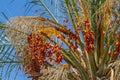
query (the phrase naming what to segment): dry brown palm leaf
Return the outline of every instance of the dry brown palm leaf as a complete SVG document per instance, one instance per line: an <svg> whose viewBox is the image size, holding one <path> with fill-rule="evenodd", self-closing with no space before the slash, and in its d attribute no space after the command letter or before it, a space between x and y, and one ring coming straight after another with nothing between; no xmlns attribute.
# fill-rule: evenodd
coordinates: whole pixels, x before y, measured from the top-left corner
<svg viewBox="0 0 120 80"><path fill-rule="evenodd" d="M43 75L39 77L39 79L37 80L69 80L68 77L69 70L68 66L67 66L63 64L59 65L54 66L56 67L50 67L47 69L45 69L42 71L41 72Z"/></svg>
<svg viewBox="0 0 120 80"><path fill-rule="evenodd" d="M112 66L113 66L113 69L111 69L111 80L120 80L120 59L119 59L117 60L116 60Z"/></svg>
<svg viewBox="0 0 120 80"><path fill-rule="evenodd" d="M52 26L56 25L63 26L58 24L59 23L55 23L55 22L48 19L43 18L43 17L28 16L24 17L26 16L21 16L17 17L14 17L9 20L6 25L6 34L8 37L11 43L15 45L16 47L22 49L23 51L23 46L27 45L27 37L30 33L35 32L43 32L47 34L49 35L47 36L55 36L59 34L59 32L53 27Z"/></svg>

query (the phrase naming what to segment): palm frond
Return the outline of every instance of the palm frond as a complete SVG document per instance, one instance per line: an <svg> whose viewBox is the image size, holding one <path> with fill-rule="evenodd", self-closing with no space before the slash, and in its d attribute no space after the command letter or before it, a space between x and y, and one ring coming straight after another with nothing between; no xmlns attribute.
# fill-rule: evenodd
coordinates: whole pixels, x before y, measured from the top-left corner
<svg viewBox="0 0 120 80"><path fill-rule="evenodd" d="M8 80L10 78L11 74L12 72L13 74L13 71L16 66L17 64L17 67L19 63L20 65L20 62L16 59L14 55L16 52L15 53L15 48L9 41L6 35L5 34L5 25L1 23L0 28L0 76L1 80L6 80L7 79Z"/></svg>

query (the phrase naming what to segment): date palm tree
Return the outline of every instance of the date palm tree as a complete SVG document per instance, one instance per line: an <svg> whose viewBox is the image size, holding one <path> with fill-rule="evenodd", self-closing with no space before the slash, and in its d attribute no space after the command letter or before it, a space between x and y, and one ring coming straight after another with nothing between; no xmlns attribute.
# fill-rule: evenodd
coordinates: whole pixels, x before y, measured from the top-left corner
<svg viewBox="0 0 120 80"><path fill-rule="evenodd" d="M120 5L120 1L118 0L60 0L55 3L55 4L59 4L59 6L57 10L61 10L59 16L54 15L54 12L49 9L46 4L45 1L39 0L33 0L29 3L37 4L38 5L42 5L46 11L49 15L49 17L43 16L19 16L11 18L6 25L6 35L9 39L11 43L15 46L18 60L22 63L23 68L26 73L26 75L34 80L119 80L120 78L120 77L117 76L119 72L119 65L115 62L119 63L120 43ZM56 7L54 5L54 1L51 0L52 4L51 5L54 10Z"/></svg>

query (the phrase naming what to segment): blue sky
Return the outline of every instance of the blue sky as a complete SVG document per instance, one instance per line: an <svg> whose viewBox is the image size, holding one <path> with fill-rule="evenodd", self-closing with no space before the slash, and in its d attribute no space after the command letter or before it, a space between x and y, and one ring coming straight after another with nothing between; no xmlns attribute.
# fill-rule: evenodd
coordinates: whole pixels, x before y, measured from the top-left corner
<svg viewBox="0 0 120 80"><path fill-rule="evenodd" d="M27 0L13 0L15 1L11 0L0 0L0 17L0 21L5 22L6 22L6 21L5 17L1 14L1 12L4 12L7 16L8 18L16 16L24 16L25 14L26 7L25 6ZM30 12L26 15L33 15L33 12ZM33 11L32 9L31 11ZM12 3L12 1L13 1L13 2Z"/></svg>

